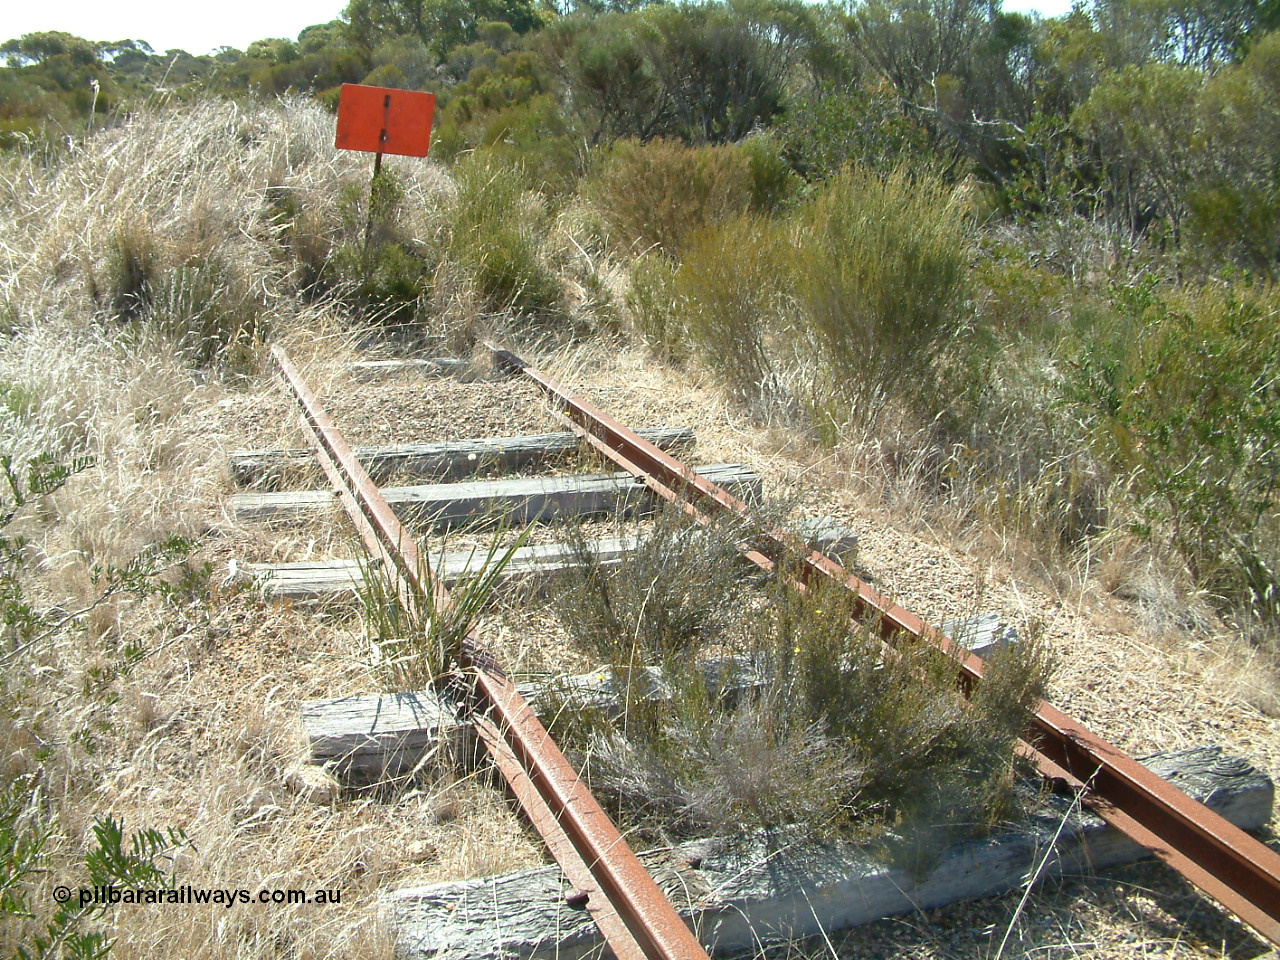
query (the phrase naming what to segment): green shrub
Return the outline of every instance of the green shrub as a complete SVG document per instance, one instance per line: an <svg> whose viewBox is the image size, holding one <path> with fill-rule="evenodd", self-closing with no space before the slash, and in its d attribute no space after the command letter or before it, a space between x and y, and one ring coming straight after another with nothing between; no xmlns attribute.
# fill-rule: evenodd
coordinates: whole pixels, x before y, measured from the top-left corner
<svg viewBox="0 0 1280 960"><path fill-rule="evenodd" d="M508 225L504 228L498 228L478 242L474 242L466 249L463 262L469 269L479 291L492 309L545 319L560 315L563 309L563 291L557 278L544 263L536 245L518 225Z"/></svg>
<svg viewBox="0 0 1280 960"><path fill-rule="evenodd" d="M27 922L32 928L34 915L27 886L31 877L45 872L46 848L53 832L50 815L44 811L29 777L0 788L0 915L9 923ZM162 890L171 888L172 882L164 868L164 861L172 859L174 851L189 844L181 830L142 830L126 834L122 823L110 817L96 819L93 827L94 841L83 861L86 885L96 887L117 886L132 889ZM32 932L14 956L20 960L100 960L110 954L114 941L102 930L90 926L106 912L106 903L81 904L77 896L59 905L38 932Z"/></svg>
<svg viewBox="0 0 1280 960"><path fill-rule="evenodd" d="M0 381L0 406L20 421L29 419L40 408L41 396L39 389L33 384L26 382L10 382Z"/></svg>
<svg viewBox="0 0 1280 960"><path fill-rule="evenodd" d="M632 315L643 336L662 353L677 357L682 336L737 399L748 403L796 395L810 404L817 426L839 428L857 407L866 411L892 397L912 412L932 419L942 396L937 365L945 347L970 325L967 301L969 260L968 228L960 196L934 178L900 171L886 177L849 169L830 181L814 199L798 210L789 225L767 217L725 213L697 229L688 222L680 226L681 261L672 278L645 259L641 276L633 275Z"/></svg>
<svg viewBox="0 0 1280 960"><path fill-rule="evenodd" d="M788 589L777 597L770 629L763 631L755 656L772 682L767 689L776 712L794 725L819 725L846 753L860 772L856 795L846 798L855 818L876 819L893 829L889 838L899 857L913 868L927 863L950 842L989 829L1009 813L1013 798L1013 751L1046 687L1050 666L1045 650L1033 635L989 658L983 681L967 701L957 694L957 663L928 644L901 637L891 654L886 654L876 631L850 627L855 599L842 585L816 579L803 596Z"/></svg>
<svg viewBox="0 0 1280 960"><path fill-rule="evenodd" d="M1197 176L1189 191L1191 250L1233 260L1274 279L1280 271L1280 187L1276 175L1276 144L1280 131L1280 113L1274 107L1280 95L1280 32L1273 31L1257 38L1244 60L1216 72L1206 85L1196 106L1201 124L1193 145L1198 161Z"/></svg>
<svg viewBox="0 0 1280 960"><path fill-rule="evenodd" d="M615 142L588 181L585 192L597 207L609 230L614 247L622 251L633 252L657 249L674 258L681 253L685 240L700 227L744 213L752 199L752 176L750 160L742 150L729 146L688 147L673 141L657 140L644 143L634 140Z"/></svg>
<svg viewBox="0 0 1280 960"><path fill-rule="evenodd" d="M985 257L976 265L973 276L978 309L978 321L984 331L1001 338L1016 339L1030 339L1046 344L1053 342L1061 330L1056 318L1062 306L1070 300L1069 286L1062 276L1016 256L1006 257Z"/></svg>
<svg viewBox="0 0 1280 960"><path fill-rule="evenodd" d="M686 338L681 300L676 292L675 283L676 266L659 252L650 252L632 261L630 267L630 281L625 301L632 326L656 356L673 363L683 362L689 356L689 345Z"/></svg>
<svg viewBox="0 0 1280 960"><path fill-rule="evenodd" d="M748 404L780 392L780 382L766 350L766 335L778 327L785 282L780 278L781 258L778 244L784 240L782 227L765 218L744 216L702 228L687 241L684 256L674 281L682 303L685 334L735 398Z"/></svg>
<svg viewBox="0 0 1280 960"><path fill-rule="evenodd" d="M735 146L747 159L752 209L762 213L772 213L785 208L799 190L802 182L783 156L780 146L769 136L752 136Z"/></svg>
<svg viewBox="0 0 1280 960"><path fill-rule="evenodd" d="M563 315L563 290L558 278L544 260L542 246L548 227L546 214L529 201L523 171L484 152L477 152L456 167L457 196L448 254L470 276L489 309L544 319Z"/></svg>
<svg viewBox="0 0 1280 960"><path fill-rule="evenodd" d="M347 237L317 266L326 242L300 217L294 221L295 248L299 254L299 265L304 278L318 271L320 287L332 291L360 319L397 324L413 320L423 299L429 294L435 266L434 250L407 237L401 225L404 211L404 187L393 173L383 170L368 187L358 183L346 183L341 190L338 202L342 236Z"/></svg>
<svg viewBox="0 0 1280 960"><path fill-rule="evenodd" d="M1275 280L1280 266L1280 192L1274 183L1258 186L1225 179L1203 183L1189 190L1188 202L1190 209L1188 231L1193 238L1191 250L1211 253L1218 261L1231 260Z"/></svg>
<svg viewBox="0 0 1280 960"><path fill-rule="evenodd" d="M886 176L868 170L848 169L833 178L801 213L789 265L797 311L818 352L826 376L815 390L815 407L827 410L840 401L865 410L891 394L929 415L933 393L931 368L942 347L967 325L967 277L970 253L964 204L959 194L936 178L900 170Z"/></svg>
<svg viewBox="0 0 1280 960"><path fill-rule="evenodd" d="M1270 287L1231 291L1211 287L1165 296L1150 282L1116 291L1117 314L1078 349L1072 368L1071 391L1093 430L1096 452L1129 478L1129 491L1139 505L1138 533L1165 539L1183 556L1196 580L1229 603L1250 603L1268 616L1277 611L1280 582L1276 545L1280 524L1280 407L1276 392L1280 377L1280 296Z"/></svg>
<svg viewBox="0 0 1280 960"><path fill-rule="evenodd" d="M674 512L652 533L642 535L637 554L610 570L589 564L566 576L570 585L556 596L556 608L571 637L608 665L622 700L614 710L574 702L569 693L554 714L556 736L580 761L593 790L619 809L624 825L646 837L706 835L801 823L807 831L883 838L903 863L923 867L952 840L984 831L1007 815L1013 802L1014 746L1046 684L1049 666L1035 637L988 661L987 679L968 702L958 694L956 663L927 644L905 642L887 655L876 632L852 626L855 596L843 586L816 579L802 596L779 582L763 593L744 588L732 545L743 533L730 528L703 533L679 526Z"/></svg>
<svg viewBox="0 0 1280 960"><path fill-rule="evenodd" d="M484 149L492 156L524 169L526 180L540 189L559 194L569 191L576 185L583 171L584 152L581 139L575 127L575 119L562 110L554 97L544 93L525 102L482 113L464 127L443 130L446 148L445 157L456 156L464 149Z"/></svg>
<svg viewBox="0 0 1280 960"><path fill-rule="evenodd" d="M900 97L890 84L881 87L843 90L824 90L812 97L795 103L779 132L786 145L786 155L806 179L821 181L835 175L848 165L890 172L905 162L917 162L930 153L926 129L902 109Z"/></svg>
<svg viewBox="0 0 1280 960"><path fill-rule="evenodd" d="M594 655L611 664L658 663L689 658L690 654L722 640L733 621L733 609L742 578L731 537L712 537L689 526L680 511L668 508L660 513L625 559L609 569L598 565L582 527L566 526L565 539L577 563L559 579L556 604L570 637Z"/></svg>
<svg viewBox="0 0 1280 960"><path fill-rule="evenodd" d="M430 277L427 264L401 244L392 242L376 244L345 243L333 251L327 262L327 269L333 289L360 319L387 323L402 323L414 319L420 300L430 291Z"/></svg>

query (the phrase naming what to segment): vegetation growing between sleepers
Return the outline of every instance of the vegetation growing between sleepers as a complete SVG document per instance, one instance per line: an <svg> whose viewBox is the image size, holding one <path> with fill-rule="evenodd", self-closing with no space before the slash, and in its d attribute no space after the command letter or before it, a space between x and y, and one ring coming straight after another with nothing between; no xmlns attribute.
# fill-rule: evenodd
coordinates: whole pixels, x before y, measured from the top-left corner
<svg viewBox="0 0 1280 960"><path fill-rule="evenodd" d="M923 870L951 842L990 830L1011 817L1016 804L1014 747L1047 685L1051 669L1045 649L1034 634L990 658L985 682L968 701L959 695L956 662L923 643L904 643L890 651L870 626L855 624L853 595L842 586L815 579L802 594L777 578L751 582L734 546L734 523L698 530L670 509L642 534L634 554L607 569L593 562L580 533L569 527L567 543L577 546L578 564L562 575L554 606L569 635L604 665L620 695L615 706L583 705L566 690L551 729L579 761L591 787L638 834L653 842L798 825L821 836L849 836L883 844L898 862Z"/></svg>

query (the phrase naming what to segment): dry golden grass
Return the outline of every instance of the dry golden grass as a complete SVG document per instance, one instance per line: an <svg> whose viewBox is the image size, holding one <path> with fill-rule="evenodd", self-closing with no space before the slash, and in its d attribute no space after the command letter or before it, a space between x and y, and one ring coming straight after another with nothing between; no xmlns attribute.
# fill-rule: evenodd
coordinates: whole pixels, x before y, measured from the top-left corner
<svg viewBox="0 0 1280 960"><path fill-rule="evenodd" d="M177 883L210 888L342 890L340 906L116 907L97 921L118 940L115 957L391 957L392 942L375 909L378 892L405 883L530 865L531 850L517 821L491 789L470 780L429 782L376 797L348 797L309 789L295 773L303 755L297 708L302 700L376 689L366 641L348 612L269 607L226 578L230 561L270 550L350 552L350 534L311 530L308 544L271 546L271 533L237 530L223 513L229 448L302 442L290 404L272 383L256 343L237 375L182 348L164 324L117 320L108 293L112 246L123 230L143 231L170 262L214 256L233 280L253 290L275 338L285 342L322 392L344 389L334 358L350 359L354 337L326 306L299 297L296 251L273 215L275 199L288 190L322 243L338 225L332 202L343 184L367 182L364 160L332 150L332 116L301 101L253 108L210 102L143 116L78 146L50 168L8 155L0 163L0 313L11 333L0 352L0 452L20 464L40 453L92 461L60 490L26 506L9 530L29 537L23 582L29 599L58 618L101 599L108 582L93 576L178 532L196 543L186 568L164 574L178 592L137 598L121 591L3 664L0 774L35 778L32 809L53 829L48 854L29 891L37 917L0 928L0 954L26 943L53 911L52 886L83 883L82 858L95 816L122 817L128 829L180 827L192 841L171 867ZM434 166L417 164L402 170L412 216L405 229L424 237L439 229L450 185Z"/></svg>

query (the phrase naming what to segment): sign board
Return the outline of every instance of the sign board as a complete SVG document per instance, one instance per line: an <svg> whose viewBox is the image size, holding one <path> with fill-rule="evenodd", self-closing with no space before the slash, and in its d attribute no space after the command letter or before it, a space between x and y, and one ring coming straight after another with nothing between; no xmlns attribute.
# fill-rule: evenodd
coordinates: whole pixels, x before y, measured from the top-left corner
<svg viewBox="0 0 1280 960"><path fill-rule="evenodd" d="M336 148L386 154L422 157L428 153L435 100L435 94L355 84L343 84L341 88L337 122Z"/></svg>

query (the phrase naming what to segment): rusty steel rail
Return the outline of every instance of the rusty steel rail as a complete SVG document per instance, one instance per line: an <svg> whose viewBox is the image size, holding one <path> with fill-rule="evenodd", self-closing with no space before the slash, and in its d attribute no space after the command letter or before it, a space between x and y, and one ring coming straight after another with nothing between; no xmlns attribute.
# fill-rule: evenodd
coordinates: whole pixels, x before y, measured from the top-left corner
<svg viewBox="0 0 1280 960"><path fill-rule="evenodd" d="M461 651L461 665L471 673L472 721L478 736L521 807L574 888L566 900L588 912L618 960L707 960L706 952L645 869L516 688L471 631ZM419 550L284 351L277 345L271 352L301 408L322 467L370 552L393 570L400 600L417 610L429 591L436 599L437 609L448 603L448 593L437 578L422 579Z"/></svg>
<svg viewBox="0 0 1280 960"><path fill-rule="evenodd" d="M1169 783L1065 713L1042 701L1035 710L1027 742L1019 745L1047 780L1079 791L1083 805L1147 849L1274 944L1280 945L1280 855ZM510 351L488 343L500 369L529 378L540 387L569 426L597 450L704 525L719 513L735 515L752 526L752 538L738 548L764 570L780 569L801 586L816 575L844 585L856 595L855 606L860 620L876 627L888 643L904 635L933 643L956 660L961 687L967 691L982 680L985 662L818 551L798 546L803 540L757 520L749 506L554 381Z"/></svg>

